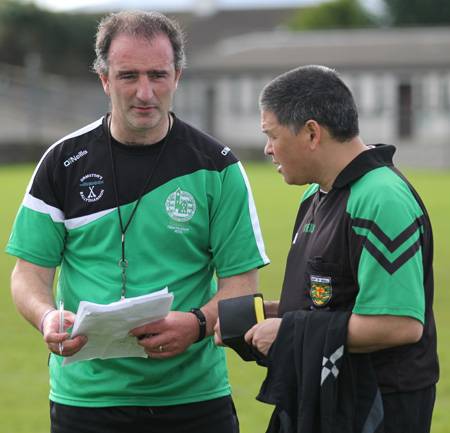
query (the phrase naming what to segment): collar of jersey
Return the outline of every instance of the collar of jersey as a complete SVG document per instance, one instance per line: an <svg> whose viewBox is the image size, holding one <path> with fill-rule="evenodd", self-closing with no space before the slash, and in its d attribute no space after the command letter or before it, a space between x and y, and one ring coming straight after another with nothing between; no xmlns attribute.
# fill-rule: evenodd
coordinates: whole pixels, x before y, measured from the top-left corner
<svg viewBox="0 0 450 433"><path fill-rule="evenodd" d="M377 144L371 149L361 153L346 166L338 175L333 184L333 188L341 188L364 175L368 172L377 168L387 166L393 166L393 162L392 159L396 149L393 145Z"/></svg>

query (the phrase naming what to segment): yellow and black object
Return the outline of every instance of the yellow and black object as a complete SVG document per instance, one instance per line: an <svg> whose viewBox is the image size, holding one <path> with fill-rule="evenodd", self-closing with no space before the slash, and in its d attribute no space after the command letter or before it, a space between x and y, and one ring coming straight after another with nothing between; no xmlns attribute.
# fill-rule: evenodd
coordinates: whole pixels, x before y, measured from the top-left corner
<svg viewBox="0 0 450 433"><path fill-rule="evenodd" d="M220 327L222 342L237 352L242 359L246 361L254 361L262 356L256 349L245 342L244 336L248 330L258 323L265 319L265 314L262 294L258 293L259 294L249 295L226 299L219 301L218 306L220 323Z"/></svg>

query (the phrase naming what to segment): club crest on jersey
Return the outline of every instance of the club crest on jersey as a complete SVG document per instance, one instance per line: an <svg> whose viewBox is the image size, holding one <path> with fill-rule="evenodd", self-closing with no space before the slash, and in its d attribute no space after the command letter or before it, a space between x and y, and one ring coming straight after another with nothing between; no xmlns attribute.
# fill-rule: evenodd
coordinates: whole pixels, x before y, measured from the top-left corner
<svg viewBox="0 0 450 433"><path fill-rule="evenodd" d="M188 231L187 224L194 216L196 211L196 202L193 196L189 192L181 190L181 188L176 188L178 189L169 195L165 203L166 210L172 222L168 227L178 232Z"/></svg>
<svg viewBox="0 0 450 433"><path fill-rule="evenodd" d="M87 174L80 179L80 186L81 188L80 195L83 200L90 203L95 202L99 200L103 197L104 193L103 185L104 183L103 176L96 174L91 173Z"/></svg>
<svg viewBox="0 0 450 433"><path fill-rule="evenodd" d="M331 298L332 292L331 278L327 277L317 276L310 275L310 280L311 284L310 295L313 301L316 306L321 307L327 304Z"/></svg>

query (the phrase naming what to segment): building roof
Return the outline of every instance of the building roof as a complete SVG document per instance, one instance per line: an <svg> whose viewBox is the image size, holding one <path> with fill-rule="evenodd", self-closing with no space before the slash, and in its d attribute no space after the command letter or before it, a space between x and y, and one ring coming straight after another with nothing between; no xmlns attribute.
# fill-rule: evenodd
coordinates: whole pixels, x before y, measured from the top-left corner
<svg viewBox="0 0 450 433"><path fill-rule="evenodd" d="M186 47L188 54L195 53L224 39L261 31L269 31L279 27L283 27L289 18L293 14L296 9L283 8L279 9L219 10L207 15L200 15L193 12L182 12L167 14L177 20L185 31L187 40Z"/></svg>
<svg viewBox="0 0 450 433"><path fill-rule="evenodd" d="M348 30L298 31L274 30L266 32L256 32L235 36L220 40L195 52L190 61L190 67L196 71L219 71L230 72L234 70L252 70L261 69L266 71L291 69L303 64L322 64L339 69L407 69L428 67L450 69L450 27L430 27L428 28L387 28Z"/></svg>

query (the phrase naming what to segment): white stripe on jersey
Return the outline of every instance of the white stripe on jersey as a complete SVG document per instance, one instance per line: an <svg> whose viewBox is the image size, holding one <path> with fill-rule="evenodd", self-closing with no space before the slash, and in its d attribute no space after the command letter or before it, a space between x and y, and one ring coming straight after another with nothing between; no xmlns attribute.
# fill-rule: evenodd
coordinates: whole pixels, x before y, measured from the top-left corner
<svg viewBox="0 0 450 433"><path fill-rule="evenodd" d="M250 184L247 175L243 166L239 160L238 165L244 180L248 191L249 211L256 242L260 255L263 260L264 264L270 263L270 261L266 254L258 217L256 207L254 201Z"/></svg>
<svg viewBox="0 0 450 433"><path fill-rule="evenodd" d="M46 204L43 200L38 199L27 193L23 201L22 205L34 211L35 211L49 215L54 223L63 223L67 229L75 229L94 221L116 210L116 207L85 216L74 218L66 220L64 212L57 208Z"/></svg>
<svg viewBox="0 0 450 433"><path fill-rule="evenodd" d="M28 194L30 190L36 174L42 162L46 156L54 147L58 145L62 142L66 140L74 137L79 136L96 128L103 122L104 116L103 117L88 125L62 138L53 144L49 147L41 158L34 171L26 190L25 199Z"/></svg>
<svg viewBox="0 0 450 433"><path fill-rule="evenodd" d="M104 116L94 122L62 138L49 147L41 158L34 171L26 190L22 205L32 210L42 213L48 214L54 222L68 224L65 220L65 215L63 211L57 208L47 204L42 200L36 198L30 194L31 187L34 181L37 171L48 153L56 146L68 139L79 136L96 128L102 123ZM73 229L84 224L73 223L69 222L70 225L74 225ZM103 215L96 217L92 215L88 218L96 219ZM110 211L103 211L107 213Z"/></svg>
<svg viewBox="0 0 450 433"><path fill-rule="evenodd" d="M30 209L41 213L48 214L54 222L60 223L64 222L65 218L64 212L57 208L47 204L42 200L36 198L27 192L24 198L22 205Z"/></svg>
<svg viewBox="0 0 450 433"><path fill-rule="evenodd" d="M80 217L69 219L65 221L65 227L70 230L71 229L75 229L94 221L116 210L118 208L117 207L105 210L92 214Z"/></svg>

